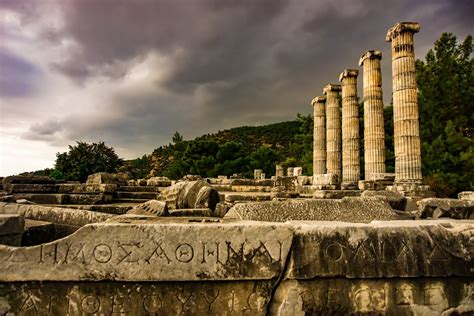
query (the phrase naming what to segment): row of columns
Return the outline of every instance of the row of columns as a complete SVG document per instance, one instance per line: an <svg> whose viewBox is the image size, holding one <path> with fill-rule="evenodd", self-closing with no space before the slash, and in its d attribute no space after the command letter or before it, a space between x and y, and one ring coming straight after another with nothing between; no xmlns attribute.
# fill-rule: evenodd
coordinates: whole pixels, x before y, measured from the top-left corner
<svg viewBox="0 0 474 316"><path fill-rule="evenodd" d="M311 103L314 111L313 169L313 175L333 174L337 175L343 187L349 188L356 187L360 178L359 121L357 86L358 69L346 69L340 75L339 80L342 84L329 84L323 88L324 95L314 98ZM392 43L392 70L394 125L395 168L395 183L421 183L421 154L414 51L413 46L413 36L420 28L418 23L405 22L397 24L388 31L386 40ZM378 175L385 173L385 141L381 62L382 55L380 51L370 50L363 54L358 62L363 68L364 135L365 180L375 180ZM342 96L342 115L341 113L340 96Z"/></svg>

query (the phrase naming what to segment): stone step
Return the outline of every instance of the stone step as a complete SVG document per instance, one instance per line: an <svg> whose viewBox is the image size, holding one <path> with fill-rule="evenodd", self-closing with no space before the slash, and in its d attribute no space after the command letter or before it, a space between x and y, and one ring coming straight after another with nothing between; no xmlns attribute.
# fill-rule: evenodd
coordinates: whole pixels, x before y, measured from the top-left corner
<svg viewBox="0 0 474 316"><path fill-rule="evenodd" d="M164 189L163 187L151 186L120 186L118 189L118 191L132 192L160 192Z"/></svg>
<svg viewBox="0 0 474 316"><path fill-rule="evenodd" d="M15 201L16 200L24 199L37 204L54 204L58 205L65 204L99 204L111 201L112 196L103 194L52 194L26 193L20 194L14 194Z"/></svg>
<svg viewBox="0 0 474 316"><path fill-rule="evenodd" d="M136 199L157 199L157 198L159 195L159 193L153 192L130 192L122 191L118 191L116 192L116 196L117 198Z"/></svg>
<svg viewBox="0 0 474 316"><path fill-rule="evenodd" d="M147 199L131 198L114 198L113 201L113 203L144 203L150 200L151 199Z"/></svg>

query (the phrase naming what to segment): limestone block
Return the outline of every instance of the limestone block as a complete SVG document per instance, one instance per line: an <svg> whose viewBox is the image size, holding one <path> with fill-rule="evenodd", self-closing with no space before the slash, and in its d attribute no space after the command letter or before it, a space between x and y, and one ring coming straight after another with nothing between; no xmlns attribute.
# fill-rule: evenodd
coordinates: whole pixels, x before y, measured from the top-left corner
<svg viewBox="0 0 474 316"><path fill-rule="evenodd" d="M273 186L274 184L274 182L272 180L268 179L263 180L245 179L232 179L229 184L232 186Z"/></svg>
<svg viewBox="0 0 474 316"><path fill-rule="evenodd" d="M365 190L367 191L362 192L361 197L364 198L376 198L382 200L383 200L389 203L391 207L397 210L404 211L406 207L407 199L402 195L397 192L383 191L369 190Z"/></svg>
<svg viewBox="0 0 474 316"><path fill-rule="evenodd" d="M461 200L463 200L474 201L474 191L463 191L458 194L458 198Z"/></svg>
<svg viewBox="0 0 474 316"><path fill-rule="evenodd" d="M214 215L217 217L223 218L233 205L232 203L218 203L214 212Z"/></svg>
<svg viewBox="0 0 474 316"><path fill-rule="evenodd" d="M13 214L0 214L0 244L15 246L20 246L25 222L23 217L19 215Z"/></svg>
<svg viewBox="0 0 474 316"><path fill-rule="evenodd" d="M431 218L435 219L445 217L456 219L474 219L474 201L453 199L443 198L427 198L417 202L418 206L417 217L420 218Z"/></svg>
<svg viewBox="0 0 474 316"><path fill-rule="evenodd" d="M320 199L341 199L347 197L358 197L362 194L360 190L350 190L348 189L344 190L340 190L338 186L333 185L333 186L326 185L323 189L315 190L314 190L313 194L313 198Z"/></svg>
<svg viewBox="0 0 474 316"><path fill-rule="evenodd" d="M262 169L254 169L254 178L255 180L260 179L261 179Z"/></svg>
<svg viewBox="0 0 474 316"><path fill-rule="evenodd" d="M294 167L288 167L287 170L287 176L289 177L293 177L294 175Z"/></svg>
<svg viewBox="0 0 474 316"><path fill-rule="evenodd" d="M240 222L225 223L215 222L191 222L183 221L175 223L169 221L151 221L146 217L142 220L128 217L114 221L86 225L71 235L51 243L25 248L17 248L6 246L0 246L0 261L2 265L0 272L0 282L43 281L97 281L102 280L125 281L193 281L212 280L216 281L247 280L269 280L278 278L282 273L292 241L292 231L287 225L274 223Z"/></svg>
<svg viewBox="0 0 474 316"><path fill-rule="evenodd" d="M194 208L206 208L211 210L215 210L217 203L219 203L219 192L210 186L203 186L198 192L195 203L194 204Z"/></svg>
<svg viewBox="0 0 474 316"><path fill-rule="evenodd" d="M86 181L87 184L118 184L127 185L128 180L128 175L124 173L118 173L114 174L103 172L99 172L94 174L88 176L88 177Z"/></svg>
<svg viewBox="0 0 474 316"><path fill-rule="evenodd" d="M335 185L339 183L339 178L337 174L319 174L313 176L313 185Z"/></svg>
<svg viewBox="0 0 474 316"><path fill-rule="evenodd" d="M57 184L57 189L58 187L57 193L80 194L88 194L109 193L114 193L117 189L117 184Z"/></svg>
<svg viewBox="0 0 474 316"><path fill-rule="evenodd" d="M191 209L184 209L170 210L169 212L169 216L176 217L213 217L213 213L210 209L206 208L195 208Z"/></svg>
<svg viewBox="0 0 474 316"><path fill-rule="evenodd" d="M57 185L53 184L9 184L7 194L24 193L56 193L58 190Z"/></svg>
<svg viewBox="0 0 474 316"><path fill-rule="evenodd" d="M402 277L418 277L473 276L474 252L472 241L474 234L474 223L470 221L436 220L437 221L425 220L421 221L380 221L367 224L333 222L319 223L303 222L293 223L295 230L294 241L286 278L307 279L318 277L335 277L339 276L351 278Z"/></svg>
<svg viewBox="0 0 474 316"><path fill-rule="evenodd" d="M402 278L388 279L367 279L363 280L357 279L353 280L342 278L335 278L327 279L323 278L311 280L286 280L279 285L272 300L269 310L269 315L392 315L416 315L420 316L443 315L471 315L474 311L474 278L438 278L406 279Z"/></svg>
<svg viewBox="0 0 474 316"><path fill-rule="evenodd" d="M63 194L38 193L37 193L17 193L19 194L14 194L14 199L17 200L24 199L37 204L65 204L65 195Z"/></svg>
<svg viewBox="0 0 474 316"><path fill-rule="evenodd" d="M274 281L249 281L215 282L207 282L50 282L6 283L2 284L2 297L0 297L0 312L4 315L262 315L266 315L266 311L272 295Z"/></svg>
<svg viewBox="0 0 474 316"><path fill-rule="evenodd" d="M93 212L84 210L72 209L56 207L49 207L37 205L24 205L12 203L8 203L0 202L0 214L17 214L22 216L26 219L30 219L56 223L74 226L83 226L87 224L104 221L113 217L115 215L97 212Z"/></svg>
<svg viewBox="0 0 474 316"><path fill-rule="evenodd" d="M293 176L297 177L302 176L302 167L294 167L293 172Z"/></svg>
<svg viewBox="0 0 474 316"><path fill-rule="evenodd" d="M155 186L166 187L171 186L171 180L166 177L152 177L146 181L146 185L149 186Z"/></svg>
<svg viewBox="0 0 474 316"><path fill-rule="evenodd" d="M167 204L165 202L156 200L151 200L139 205L138 205L127 211L127 214L142 215L146 215L165 216L169 215Z"/></svg>
<svg viewBox="0 0 474 316"><path fill-rule="evenodd" d="M106 202L106 195L104 194L64 194L63 197L61 205L62 204L82 204L91 205L100 204ZM108 200L110 201L112 197L111 194Z"/></svg>
<svg viewBox="0 0 474 316"><path fill-rule="evenodd" d="M257 193L251 192L253 193L240 192L242 193L227 193L226 192L224 201L228 203L242 202L251 201L269 201L271 198L271 193Z"/></svg>
<svg viewBox="0 0 474 316"><path fill-rule="evenodd" d="M369 222L373 220L392 220L400 218L386 202L382 201L365 199L354 197L347 197L340 200L330 200L332 199L320 200L315 199L307 200L300 200L276 201L253 203L245 203L237 204L229 210L223 219L240 219L262 221L284 222L290 220L311 220L359 222Z"/></svg>
<svg viewBox="0 0 474 316"><path fill-rule="evenodd" d="M10 192L10 185L15 184L54 184L56 183L55 179L50 178L45 176L9 176L4 178L3 178L2 182L3 188L4 191Z"/></svg>

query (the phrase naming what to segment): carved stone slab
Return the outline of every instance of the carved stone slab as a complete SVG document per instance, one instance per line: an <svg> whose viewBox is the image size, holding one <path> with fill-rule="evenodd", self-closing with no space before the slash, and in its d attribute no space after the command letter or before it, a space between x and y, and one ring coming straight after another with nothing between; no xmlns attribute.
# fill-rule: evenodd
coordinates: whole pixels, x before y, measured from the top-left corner
<svg viewBox="0 0 474 316"><path fill-rule="evenodd" d="M322 278L311 280L288 280L283 282L278 286L270 306L270 315L293 315L297 316L310 315L419 315L423 316L438 315L474 315L474 278L452 278L412 278L372 279Z"/></svg>
<svg viewBox="0 0 474 316"><path fill-rule="evenodd" d="M462 276L474 276L474 221L458 221L442 220L434 221L426 220L424 221L396 221L374 222L367 224L332 222L292 222L295 228L295 235L287 274L287 278L306 279L317 277L323 277L342 276L351 278L398 277L412 277L423 276L428 277L457 275Z"/></svg>
<svg viewBox="0 0 474 316"><path fill-rule="evenodd" d="M50 282L4 283L0 288L0 314L5 315L264 315L271 297L272 289L272 281L195 282L105 282Z"/></svg>
<svg viewBox="0 0 474 316"><path fill-rule="evenodd" d="M108 222L86 225L68 237L46 244L22 248L0 246L0 281L77 281L81 280L156 281L234 280L260 280L276 278L281 275L292 241L292 233L290 227L283 224L250 222L237 222L224 224L219 222L207 223L182 221L177 223L154 221L143 221L128 219L126 223Z"/></svg>

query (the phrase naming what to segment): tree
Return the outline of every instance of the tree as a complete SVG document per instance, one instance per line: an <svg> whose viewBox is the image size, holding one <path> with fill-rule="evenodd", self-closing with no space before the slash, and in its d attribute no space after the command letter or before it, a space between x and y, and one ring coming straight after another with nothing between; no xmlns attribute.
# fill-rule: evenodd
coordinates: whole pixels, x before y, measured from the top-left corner
<svg viewBox="0 0 474 316"><path fill-rule="evenodd" d="M123 160L119 158L112 147L108 147L102 142L89 144L89 143L78 141L76 145L74 146L69 145L69 152L57 153L57 157L55 165L55 169L63 175L66 180L72 180L84 182L87 179L88 175L99 172L116 172L119 167L123 165Z"/></svg>
<svg viewBox="0 0 474 316"><path fill-rule="evenodd" d="M176 131L173 136L172 138L172 142L175 144L177 144L183 141L184 138L183 137L178 131Z"/></svg>
<svg viewBox="0 0 474 316"><path fill-rule="evenodd" d="M471 56L473 49L472 36L468 36L459 46L455 36L450 33L443 33L439 39L434 43L434 48L427 53L425 62L416 60L417 80L421 122L420 123L420 133L422 141L422 166L426 181L439 196L453 196L461 190L473 190L474 186L472 180L474 176L473 163L473 147L474 143L472 137L474 125L474 60Z"/></svg>

